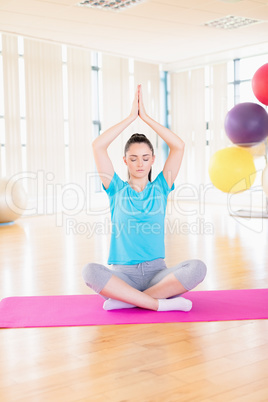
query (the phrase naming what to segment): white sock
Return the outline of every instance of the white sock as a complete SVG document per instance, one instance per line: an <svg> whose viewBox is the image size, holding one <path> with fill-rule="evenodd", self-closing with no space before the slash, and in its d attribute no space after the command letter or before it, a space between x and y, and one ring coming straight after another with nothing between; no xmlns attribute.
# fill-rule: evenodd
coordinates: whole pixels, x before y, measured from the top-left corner
<svg viewBox="0 0 268 402"><path fill-rule="evenodd" d="M186 299L180 296L178 296L178 297L166 299L158 299L159 303L159 306L157 311L175 311L173 310L182 311L190 311L192 307L192 302L188 299Z"/></svg>
<svg viewBox="0 0 268 402"><path fill-rule="evenodd" d="M125 302L110 298L106 300L103 305L103 309L106 310L122 309L127 308L135 308L136 306Z"/></svg>

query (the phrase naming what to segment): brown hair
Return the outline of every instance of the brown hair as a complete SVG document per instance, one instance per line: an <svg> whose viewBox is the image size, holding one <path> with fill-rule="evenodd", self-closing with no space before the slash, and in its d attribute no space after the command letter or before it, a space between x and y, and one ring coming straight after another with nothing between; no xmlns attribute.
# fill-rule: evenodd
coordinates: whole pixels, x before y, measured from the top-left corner
<svg viewBox="0 0 268 402"><path fill-rule="evenodd" d="M126 157L126 154L132 144L137 143L143 143L147 144L151 151L152 151L152 155L154 155L154 149L149 139L143 134L135 133L129 138L125 145L124 154ZM152 167L148 175L148 180L151 181L152 171ZM129 173L128 174L129 176Z"/></svg>

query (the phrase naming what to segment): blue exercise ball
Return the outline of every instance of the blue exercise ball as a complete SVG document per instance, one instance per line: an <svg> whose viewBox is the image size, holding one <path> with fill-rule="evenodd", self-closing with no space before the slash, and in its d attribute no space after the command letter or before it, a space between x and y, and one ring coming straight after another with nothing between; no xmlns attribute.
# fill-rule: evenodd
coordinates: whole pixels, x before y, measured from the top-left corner
<svg viewBox="0 0 268 402"><path fill-rule="evenodd" d="M234 144L246 147L248 146L252 146L261 142L267 137L268 133L268 115L265 109L261 105L254 103L248 102L244 102L236 105L227 113L224 124L226 133L229 138Z"/></svg>

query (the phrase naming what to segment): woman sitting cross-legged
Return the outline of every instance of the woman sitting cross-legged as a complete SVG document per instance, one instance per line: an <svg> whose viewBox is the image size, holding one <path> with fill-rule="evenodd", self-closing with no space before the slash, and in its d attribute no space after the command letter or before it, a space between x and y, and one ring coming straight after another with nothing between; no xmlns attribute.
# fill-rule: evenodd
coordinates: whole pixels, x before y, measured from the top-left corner
<svg viewBox="0 0 268 402"><path fill-rule="evenodd" d="M198 259L187 260L169 269L165 264L164 223L168 195L174 188L174 182L180 169L184 151L184 142L170 130L155 121L147 115L143 103L141 86L138 86L136 92L130 115L124 120L106 131L93 141L93 148L95 161L104 188L109 198L111 211L112 231L108 264L112 265L111 269L93 262L86 265L83 270L83 278L87 285L106 299L102 308L108 310L137 307L158 311L178 310L189 311L192 307L192 302L180 295L194 288L205 279L206 271L206 265ZM155 159L154 150L151 143L144 134L133 134L126 143L123 160L128 169L128 181L121 180L115 171L107 152L109 146L138 116L147 124L165 141L169 148L169 154L162 170L155 179L151 182L151 170Z"/></svg>

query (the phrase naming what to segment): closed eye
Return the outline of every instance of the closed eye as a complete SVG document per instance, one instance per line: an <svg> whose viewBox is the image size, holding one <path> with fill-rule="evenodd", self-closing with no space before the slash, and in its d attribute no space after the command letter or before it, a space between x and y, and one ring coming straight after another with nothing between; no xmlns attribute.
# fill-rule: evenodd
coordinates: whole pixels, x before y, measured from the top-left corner
<svg viewBox="0 0 268 402"><path fill-rule="evenodd" d="M135 162L137 160L135 159L131 159L130 158L131 162ZM149 159L143 159L143 161L149 161Z"/></svg>

